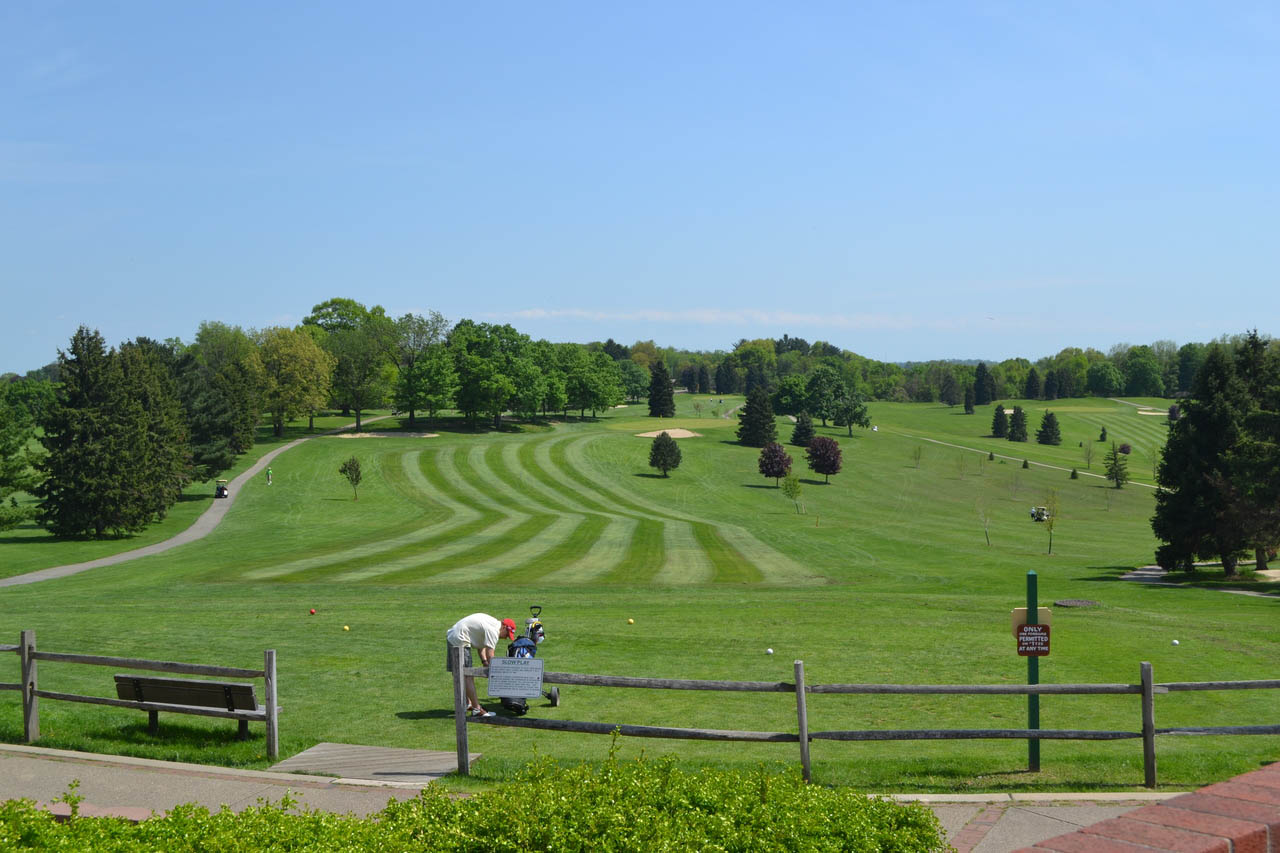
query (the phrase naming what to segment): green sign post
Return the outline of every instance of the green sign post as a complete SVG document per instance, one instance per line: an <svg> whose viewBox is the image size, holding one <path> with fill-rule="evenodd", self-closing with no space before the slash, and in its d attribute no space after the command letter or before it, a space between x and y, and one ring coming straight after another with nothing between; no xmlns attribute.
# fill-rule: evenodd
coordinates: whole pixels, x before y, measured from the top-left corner
<svg viewBox="0 0 1280 853"><path fill-rule="evenodd" d="M1027 612L1026 619L1029 625L1038 625L1037 576L1035 570L1028 570L1026 578ZM1039 730L1039 694L1028 694L1028 730ZM1028 742L1028 772L1038 772L1040 768L1040 740L1032 737ZM1027 656L1028 668L1028 685L1035 685L1039 683L1038 655Z"/></svg>

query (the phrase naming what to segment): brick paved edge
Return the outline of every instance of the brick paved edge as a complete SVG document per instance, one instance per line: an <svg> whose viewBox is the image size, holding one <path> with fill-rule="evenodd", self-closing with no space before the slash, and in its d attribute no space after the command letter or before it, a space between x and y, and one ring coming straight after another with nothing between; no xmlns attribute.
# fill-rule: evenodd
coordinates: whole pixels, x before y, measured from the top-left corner
<svg viewBox="0 0 1280 853"><path fill-rule="evenodd" d="M1280 762L1223 782L1214 784L1156 805L1147 806L1074 832L1042 841L1017 853L1088 851L1094 853L1105 851L1174 851L1188 853L1280 853Z"/></svg>

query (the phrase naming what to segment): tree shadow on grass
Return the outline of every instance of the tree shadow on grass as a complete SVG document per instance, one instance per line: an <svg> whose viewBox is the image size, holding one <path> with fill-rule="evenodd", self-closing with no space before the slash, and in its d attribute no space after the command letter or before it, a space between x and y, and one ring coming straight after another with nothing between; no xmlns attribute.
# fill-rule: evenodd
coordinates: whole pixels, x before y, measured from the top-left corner
<svg viewBox="0 0 1280 853"><path fill-rule="evenodd" d="M826 481L821 481L814 479L803 478L799 480L800 483L810 485L823 486L830 485L830 483Z"/></svg>
<svg viewBox="0 0 1280 853"><path fill-rule="evenodd" d="M743 488L759 489L776 490L780 488L780 486L775 484L742 484Z"/></svg>
<svg viewBox="0 0 1280 853"><path fill-rule="evenodd" d="M633 475L640 478L655 479L669 479L669 476L659 474L643 472L638 472Z"/></svg>

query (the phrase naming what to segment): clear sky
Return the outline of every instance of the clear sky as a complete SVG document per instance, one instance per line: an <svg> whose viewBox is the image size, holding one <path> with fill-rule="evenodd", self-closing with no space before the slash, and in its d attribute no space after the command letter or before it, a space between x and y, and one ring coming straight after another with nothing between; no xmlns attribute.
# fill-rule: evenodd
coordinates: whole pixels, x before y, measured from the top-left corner
<svg viewBox="0 0 1280 853"><path fill-rule="evenodd" d="M0 18L0 370L23 372L54 359L79 324L99 328L112 344L138 336L191 338L202 319L256 327L296 323L320 300L343 295L397 314L438 310L448 318L503 322L549 340L644 339L695 349L731 348L738 338L790 335L825 340L882 361L1051 355L1063 347L1199 340L1252 328L1279 333L1280 7L1272 2L653 2L218 2L5 0Z"/></svg>

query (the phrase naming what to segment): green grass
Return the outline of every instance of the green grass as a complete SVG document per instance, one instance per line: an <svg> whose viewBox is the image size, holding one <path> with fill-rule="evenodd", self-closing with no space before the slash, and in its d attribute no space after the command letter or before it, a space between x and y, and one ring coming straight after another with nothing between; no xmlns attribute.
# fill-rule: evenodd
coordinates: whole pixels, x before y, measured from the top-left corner
<svg viewBox="0 0 1280 853"><path fill-rule="evenodd" d="M316 438L275 459L275 486L250 482L219 529L197 544L61 580L1 590L0 639L34 628L44 649L254 666L266 647L278 650L284 755L327 741L452 750L451 685L442 670L442 637L454 620L475 610L521 619L531 604L542 604L549 637L541 652L550 670L683 678L791 680L793 660L804 659L808 682L1022 683L1026 673L1008 630L1008 610L1023 603L1026 570L1038 572L1042 600L1093 598L1099 608L1055 610L1052 655L1040 663L1043 682L1137 682L1139 661L1152 661L1157 681L1275 678L1280 640L1274 600L1224 594L1208 571L1178 589L1119 582L1120 575L1152 557L1150 465L1162 439L1165 420L1105 399L1055 401L1064 443L1054 448L988 438L992 406L969 416L941 405L873 404L874 431L816 427L842 444L845 469L827 484L806 469L802 449L788 448L803 484L803 515L756 469L757 451L734 443L735 418L694 416L690 395L677 395L677 418L655 422L637 405L589 420L472 433L444 420L437 438L411 437L390 423L377 439ZM817 781L880 790L1098 790L1135 788L1142 779L1140 742L1045 742L1040 774L1025 773L1025 742L980 741L859 743L818 742L812 746ZM147 735L143 714L48 701L42 705L43 744L54 746L264 768L261 738L237 744L232 724L168 717L158 738ZM795 730L794 697L565 687L559 709L534 702L538 717L730 729ZM813 696L810 729L1022 727L1024 698ZM1201 785L1276 759L1280 737L1159 739L1160 781L1169 788ZM471 727L478 785L505 778L537 752L567 761L603 758L604 738ZM1276 698L1268 691L1158 696L1157 725L1235 725L1271 721ZM795 763L794 745L626 740L624 753L675 754L685 763L740 770ZM1045 697L1040 717L1043 727L1136 730L1140 724L1135 697ZM1095 440L1102 424L1117 442L1131 442L1134 483L1118 491L1097 478L1068 479L1070 467L1086 472L1079 443ZM18 540L2 544L3 565L43 566L75 561L89 544ZM648 469L649 430L677 426L703 434L680 442L684 462L665 479ZM40 671L46 689L106 693L109 671L49 664ZM1050 557L1046 526L1031 522L1026 511L1053 493L1061 506ZM21 739L21 715L14 694L0 694L0 740ZM366 467L357 502L336 467L354 452ZM1032 434L1045 404L1026 402ZM792 424L779 417L779 436L785 443ZM1276 588L1246 577L1235 586Z"/></svg>

